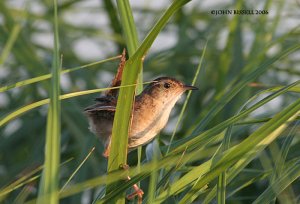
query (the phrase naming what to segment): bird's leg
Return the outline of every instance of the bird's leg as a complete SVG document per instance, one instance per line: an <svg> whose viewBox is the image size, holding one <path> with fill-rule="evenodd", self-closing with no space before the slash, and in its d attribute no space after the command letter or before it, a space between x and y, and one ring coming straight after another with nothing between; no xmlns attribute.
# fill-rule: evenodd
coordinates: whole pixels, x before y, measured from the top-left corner
<svg viewBox="0 0 300 204"><path fill-rule="evenodd" d="M110 153L111 142L111 138L108 143L109 144L105 144L105 149L102 155L103 157L108 158Z"/></svg>
<svg viewBox="0 0 300 204"><path fill-rule="evenodd" d="M138 203L141 204L142 202L143 195L144 193L142 189L137 186L139 185L135 184L133 186L134 192L126 196L126 197L128 200L132 200L133 198L137 196L138 198ZM129 165L125 164L121 164L120 167L122 169L127 170L129 169ZM128 175L126 180L128 181L132 179L129 176Z"/></svg>

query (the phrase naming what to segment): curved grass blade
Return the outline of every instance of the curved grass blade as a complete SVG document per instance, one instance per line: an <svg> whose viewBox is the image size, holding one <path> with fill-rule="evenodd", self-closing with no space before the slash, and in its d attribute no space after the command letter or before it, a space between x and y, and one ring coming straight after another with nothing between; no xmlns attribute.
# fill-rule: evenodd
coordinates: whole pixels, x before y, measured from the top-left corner
<svg viewBox="0 0 300 204"><path fill-rule="evenodd" d="M204 117L198 125L193 132L191 136L184 139L186 141L190 140L192 138L196 137L200 131L202 131L204 128L213 117L230 101L235 96L249 83L257 78L257 77L262 75L270 66L271 65L278 60L299 49L300 45L296 43L296 45L290 47L273 57L267 60L255 69L246 75L233 87L230 88L232 89L228 92L223 94L214 105L210 109L209 113ZM227 86L224 90L228 90Z"/></svg>
<svg viewBox="0 0 300 204"><path fill-rule="evenodd" d="M182 155L169 156L165 157L160 160L159 159L155 165L153 161L142 165L142 170L140 174L139 172L138 167L132 167L126 172L123 170L117 170L101 176L70 186L64 190L61 194L61 198L67 197L88 189L96 187L100 185L107 185L117 181L122 180L128 175L133 178L134 177L139 177L141 174L144 175L150 176L152 172L164 168L168 168L177 165L180 160L182 165L199 159L199 155L204 155L207 153L202 150L196 150L193 152ZM122 188L127 189L133 185L124 181ZM108 198L103 198L105 201ZM122 193L121 191L118 193Z"/></svg>
<svg viewBox="0 0 300 204"><path fill-rule="evenodd" d="M298 161L296 164L294 162L290 167L290 168L282 173L280 177L275 180L275 182L266 189L253 203L256 204L263 203L267 203L272 200L274 199L283 191L294 181L300 177L300 165Z"/></svg>
<svg viewBox="0 0 300 204"><path fill-rule="evenodd" d="M184 103L180 113L174 129L172 135L167 149L166 154L168 154L172 143L178 127L183 115L186 108L188 102L191 95L191 91L189 91L189 92ZM199 75L202 64L206 50L207 44L209 42L206 42L199 60L199 63L191 85L194 86Z"/></svg>
<svg viewBox="0 0 300 204"><path fill-rule="evenodd" d="M1 189L0 190L0 203L4 198L4 197L13 191L27 184L28 183L32 183L30 182L37 180L39 177L40 179L40 174L39 174L35 176L33 175L35 174L43 169L44 166L39 166L37 167L12 183ZM61 163L60 165L63 165L71 161L74 158L71 158Z"/></svg>
<svg viewBox="0 0 300 204"><path fill-rule="evenodd" d="M238 161L242 159L253 160L254 156L261 152L264 148L277 138L288 126L288 123L294 120L300 112L300 99L299 99L282 111L277 114L268 122L262 126L257 130L253 133L246 139L239 144L229 149L224 155L221 159L214 164L212 169L203 176L199 181L183 198L179 203L184 203L191 202L197 198L195 192L200 189L209 182L216 177L223 171Z"/></svg>
<svg viewBox="0 0 300 204"><path fill-rule="evenodd" d="M29 172L23 176L7 186L1 189L0 190L0 202L3 201L4 197L14 190L19 188L20 187L25 185L25 184L29 183L34 180L38 178L40 176L32 176L44 168L42 167L44 166L39 166L33 170L30 172Z"/></svg>
<svg viewBox="0 0 300 204"><path fill-rule="evenodd" d="M17 83L12 84L1 87L0 88L0 93L11 89L20 87L35 83L48 79L52 78L52 74L46 74L44 75L43 75L29 79L17 82ZM113 57L109 58L99 61L91 63L85 65L72 68L68 69L62 70L60 74L70 73L71 72L79 70L85 68L100 64L110 61L112 61L121 57L121 55L120 55Z"/></svg>
<svg viewBox="0 0 300 204"><path fill-rule="evenodd" d="M21 30L21 25L19 24L15 24L13 28L11 33L10 34L9 38L2 51L0 58L0 65L4 64L10 52L10 51L14 44Z"/></svg>
<svg viewBox="0 0 300 204"><path fill-rule="evenodd" d="M228 172L228 183L230 183L245 167L249 164L251 160L245 158L236 163ZM214 191L215 193L216 189L215 187L211 192L205 199L204 203L210 203L214 196L213 193ZM284 150L287 150L288 147L284 145L283 148L283 156L285 152ZM295 120L297 120L296 124L298 122L299 118L300 117L296 117ZM253 157L255 156L255 154L251 156ZM250 159L251 155L248 156ZM281 168L283 166L282 164Z"/></svg>
<svg viewBox="0 0 300 204"><path fill-rule="evenodd" d="M88 159L95 149L95 147L93 147L88 154L80 164L71 175L60 190L61 193L66 187L75 175L86 161Z"/></svg>
<svg viewBox="0 0 300 204"><path fill-rule="evenodd" d="M220 196L224 202L225 200L225 186L226 188L225 182L230 183L233 178L231 171L229 174L229 178L225 180L224 176L228 177L227 174L223 173L220 176L218 186L219 184L221 189L219 191L219 186L215 187L211 191L206 197L204 200L204 203L210 203L214 196L215 192L220 193L222 192L222 196L219 195L218 196L218 200ZM229 148L229 143L231 136L231 130L233 125L248 124L262 122L267 122L272 119L270 118L266 119L262 119L264 120L258 119L258 120L242 122L230 125L227 130L224 138L223 141L226 148L222 150L225 151ZM236 115L237 115L246 107L256 99L263 94L274 91L277 91L284 90L285 87L281 86L277 86L262 91L258 93L249 99L240 109L237 113ZM288 91L292 91L297 92L297 87L292 86ZM244 168L239 168L239 170L235 168L235 175L243 169ZM297 82L293 84L300 84L300 81ZM245 167L245 165L242 166ZM297 120L298 116L296 119Z"/></svg>
<svg viewBox="0 0 300 204"><path fill-rule="evenodd" d="M41 106L44 105L49 104L50 100L49 97L48 99L44 99L25 106L3 117L0 121L0 127L12 120L31 110ZM127 87L136 86L136 84L131 85L121 86L116 87L104 88L88 90L70 93L61 95L59 98L61 100L67 99L75 97L89 94L98 93L104 91L106 91L112 89L126 88ZM147 84L152 82L146 82L142 84Z"/></svg>

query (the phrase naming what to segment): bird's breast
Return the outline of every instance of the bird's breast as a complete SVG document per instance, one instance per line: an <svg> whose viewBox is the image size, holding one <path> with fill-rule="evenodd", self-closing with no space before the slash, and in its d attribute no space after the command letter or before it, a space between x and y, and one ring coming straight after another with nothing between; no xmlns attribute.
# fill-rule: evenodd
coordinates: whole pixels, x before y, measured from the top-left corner
<svg viewBox="0 0 300 204"><path fill-rule="evenodd" d="M145 104L140 105L134 109L134 111L132 123L129 136L129 142L128 144L129 148L134 148L141 145L145 144L151 141L165 126L169 118L170 113L175 104L176 103L162 103L158 101L153 100L148 102Z"/></svg>

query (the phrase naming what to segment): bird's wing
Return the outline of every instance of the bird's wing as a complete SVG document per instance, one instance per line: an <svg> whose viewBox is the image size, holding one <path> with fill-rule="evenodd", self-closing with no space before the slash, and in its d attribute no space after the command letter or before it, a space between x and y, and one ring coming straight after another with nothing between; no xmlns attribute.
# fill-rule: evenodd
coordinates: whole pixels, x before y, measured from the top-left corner
<svg viewBox="0 0 300 204"><path fill-rule="evenodd" d="M89 113L97 112L102 111L108 111L115 112L116 108L116 106L107 105L99 104L95 104L93 105L88 107L84 109L84 112Z"/></svg>
<svg viewBox="0 0 300 204"><path fill-rule="evenodd" d="M97 104L90 106L85 109L84 112L89 119L90 122L92 122L92 126L90 127L96 126L102 123L107 124L108 124L110 120L112 122L114 118L116 107L114 106L104 105L100 104ZM91 123L90 124L91 126Z"/></svg>

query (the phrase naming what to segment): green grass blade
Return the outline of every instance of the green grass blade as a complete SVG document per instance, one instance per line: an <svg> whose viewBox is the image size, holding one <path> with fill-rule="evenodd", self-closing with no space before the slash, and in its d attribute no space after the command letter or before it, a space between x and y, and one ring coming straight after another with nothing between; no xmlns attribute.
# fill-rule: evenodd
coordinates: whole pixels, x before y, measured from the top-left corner
<svg viewBox="0 0 300 204"><path fill-rule="evenodd" d="M1 189L0 190L0 202L4 199L6 195L24 185L27 183L29 183L34 180L38 178L40 176L32 176L44 168L43 167L43 166L39 166L33 170L30 172L29 172L23 176L7 186Z"/></svg>
<svg viewBox="0 0 300 204"><path fill-rule="evenodd" d="M229 198L238 192L242 189L243 189L251 185L264 179L266 179L266 177L270 175L270 172L258 171L253 170L249 169L244 169L244 175L242 175L246 178L243 178L243 182L240 183L236 182L231 186L231 188L235 189L227 193L227 199ZM202 203L211 203L209 202L205 202L205 201ZM211 191L214 192L214 190Z"/></svg>
<svg viewBox="0 0 300 204"><path fill-rule="evenodd" d="M229 23L228 28L229 28L229 32L228 36L226 40L226 46L223 51L220 55L220 64L217 69L219 74L217 82L216 87L217 92L220 92L224 90L224 86L226 85L226 78L229 73L229 70L232 69L232 66L242 66L244 60L244 56L242 55L241 55L243 43L240 42L241 25L241 21L239 17L240 16L235 15ZM243 8L243 1L241 0L237 0L239 1L235 1L235 3L234 8L238 10Z"/></svg>
<svg viewBox="0 0 300 204"><path fill-rule="evenodd" d="M120 17L120 21L122 26L126 44L128 49L129 55L130 56L132 56L138 47L138 38L136 29L130 4L128 0L117 0L117 5Z"/></svg>
<svg viewBox="0 0 300 204"><path fill-rule="evenodd" d="M144 200L148 203L153 203L153 201L156 195L156 193L158 182L159 176L158 171L154 170L156 171L152 171L149 180L148 191L147 198L144 197ZM157 163L162 157L162 155L160 153L159 145L156 139L151 145L152 146L151 151L153 151L149 154L151 154L151 159L153 166L155 166L157 169Z"/></svg>
<svg viewBox="0 0 300 204"><path fill-rule="evenodd" d="M34 181L40 178L41 174L35 175L37 173L42 170L43 170L43 166L39 166L37 167L31 171L27 173L12 183L1 189L0 190L0 202L4 199L6 195L7 195L13 191L19 188L25 186L23 185L29 184ZM74 158L71 158L61 163L60 165L63 165L71 161Z"/></svg>
<svg viewBox="0 0 300 204"><path fill-rule="evenodd" d="M294 120L300 112L300 99L299 99L282 111L277 114L268 122L262 126L257 130L253 133L246 139L239 144L233 147L227 151L221 159L214 164L212 169L208 173L204 175L201 179L184 197L181 201L181 203L184 203L192 201L197 198L193 195L198 191L196 190L201 188L217 176L225 169L232 165L241 159L248 158L246 159L251 160L254 158L253 155L256 155L260 152L275 139L288 127L288 123Z"/></svg>
<svg viewBox="0 0 300 204"><path fill-rule="evenodd" d="M57 0L53 0L54 10L54 54L52 70L52 75L50 95L50 102L47 120L46 140L45 149L45 154L44 169L42 174L42 178L40 182L38 200L37 204L49 203L54 204L59 203L59 175L60 153L60 141L61 137L60 128L60 102L59 98L60 94L60 66L61 68L59 57L59 43L58 28L57 5Z"/></svg>
<svg viewBox="0 0 300 204"><path fill-rule="evenodd" d="M228 179L226 179L228 174L224 172L220 175L217 187L214 187L212 191L208 194L204 200L204 203L210 203L214 196L215 192L217 192L217 198L222 200L222 202L225 202L225 193L226 183L228 183L232 180L233 176L232 172L228 175L230 175ZM234 124L230 125L226 132L225 136L223 140L223 152L227 150L229 148L229 144L231 137L231 130L233 125L248 124L264 122L271 120L271 118L266 118L268 119L260 119L251 121L247 121ZM237 115L246 107L256 99L263 94L274 91L284 90L284 86L277 86L262 91L256 94L249 99L240 109L237 113L236 115ZM236 176L246 165L245 164L241 166L240 167L240 168L234 170ZM297 87L291 86L293 87L292 88L288 90L297 92ZM295 85L300 83L300 82L297 82L293 84Z"/></svg>
<svg viewBox="0 0 300 204"><path fill-rule="evenodd" d="M122 179L126 178L127 173L123 170L117 170L119 171L114 171L104 175L73 185L66 189L62 192L61 197L62 198L78 193L88 188L91 188L96 187L100 185L107 185ZM143 169L142 173L148 175L149 177L151 173L156 170L163 168L165 168L178 164L178 161L182 161L182 165L186 164L187 162L191 162L199 158L199 154L204 155L206 154L204 153L206 152L197 150L193 152L185 154L183 158L182 155L171 156L160 159L162 160L156 161L156 166L153 161L143 165ZM131 167L128 172L128 173L131 177L132 178L138 175L138 168L136 167ZM125 186L124 189L125 189L131 186L128 182L121 184Z"/></svg>
<svg viewBox="0 0 300 204"><path fill-rule="evenodd" d="M195 129L191 137L185 138L185 140L189 140L197 135L197 133L198 133L203 130L203 129L216 114L235 96L249 83L254 80L258 77L262 75L267 69L269 69L272 64L282 58L294 52L300 48L299 44L290 47L273 57L267 60L255 69L249 73L247 73L233 88L232 86L230 90L228 93L224 93L222 97L218 99L218 102L214 104L211 108L209 112L201 121ZM224 90L228 90L228 86L227 88Z"/></svg>
<svg viewBox="0 0 300 204"><path fill-rule="evenodd" d="M276 179L274 178L280 177L282 172L283 172L286 161L288 154L289 151L292 145L292 142L295 136L295 135L291 133L295 132L300 122L299 118L298 120L290 131L288 135L286 137L282 146L280 153L280 155L277 155L275 166L275 170L273 174L271 181Z"/></svg>
<svg viewBox="0 0 300 204"><path fill-rule="evenodd" d="M44 80L49 79L52 77L52 74L46 74L44 75L43 75L29 79L17 82L17 83L12 84L1 87L0 88L0 93L11 89L20 87L35 83L40 82ZM60 74L70 73L71 72L76 71L81 69L90 67L96 65L100 64L120 58L120 54L119 56L117 56L109 58L99 61L91 63L85 65L72 68L68 69L62 70Z"/></svg>
<svg viewBox="0 0 300 204"><path fill-rule="evenodd" d="M166 24L173 14L180 8L192 0L175 0L171 5L165 12L163 15L157 22L148 34L141 44L138 49L134 54L129 61L130 64L136 60L139 59L143 58L152 44L159 33Z"/></svg>
<svg viewBox="0 0 300 204"><path fill-rule="evenodd" d="M274 199L283 191L294 181L300 177L300 166L298 161L296 164L294 162L289 169L282 173L282 175L278 178L275 181L272 185L268 186L268 188L252 203L256 204L263 203L267 203L272 200ZM292 201L296 203L296 200Z"/></svg>
<svg viewBox="0 0 300 204"><path fill-rule="evenodd" d="M137 31L134 20L133 15L129 1L130 0L118 0L117 3L118 9L120 16L120 20L123 30L123 32L128 50L129 57L132 57L133 55L136 51L139 45L139 41ZM140 63L140 71L139 76L137 82L139 84L136 89L137 90L137 94L141 93L143 89L142 82L143 84L143 76L142 63Z"/></svg>
<svg viewBox="0 0 300 204"><path fill-rule="evenodd" d="M218 179L217 188L217 202L221 204L225 204L226 196L226 191L227 177L227 173L225 169L225 171L221 173ZM232 125L227 128L229 129L227 129L224 137L222 143L221 153L225 152L230 146L231 133L232 129Z"/></svg>
<svg viewBox="0 0 300 204"><path fill-rule="evenodd" d="M93 147L86 157L84 159L80 164L71 175L60 190L60 192L62 192L73 178L75 175L86 161L88 159L95 149L95 147Z"/></svg>
<svg viewBox="0 0 300 204"><path fill-rule="evenodd" d="M180 113L174 129L169 143L168 148L166 152L166 154L168 154L175 135L178 127L183 115L186 108L188 102L191 95L191 90L188 94L186 99L184 103ZM209 42L206 42L199 60L199 63L191 85L194 86L196 82L202 66L202 64L206 50L207 44Z"/></svg>
<svg viewBox="0 0 300 204"><path fill-rule="evenodd" d="M225 183L229 183L230 183L235 176L244 169L248 162L238 162L233 169L228 173L226 174L227 180L227 182L224 180L223 175L219 176L221 177L220 179L223 183L218 183L218 185L221 185L221 190L218 189L218 192L216 186L212 189L210 193L205 197L204 202L205 203L210 203L211 201L214 197L216 192L218 193L221 192L225 193L224 192ZM245 105L243 105L241 109L237 114L245 107L252 102L262 94L272 91L279 91L279 88L284 89L282 86L277 86L279 87L275 87L268 89L264 90L255 95L248 100ZM265 122L267 122L272 119L270 118L266 118L268 119L260 119L251 121L247 121L238 123L235 124L237 125L244 124L242 125L249 124ZM291 87L293 88L289 89L297 92L297 87ZM227 137L228 137L227 134L231 134L230 131L227 131L225 136L224 139ZM225 198L224 193L222 197L223 199ZM298 120L299 116L295 119ZM231 126L228 128L232 128L232 124ZM227 145L229 145L229 143L224 144ZM228 177L227 175L227 174L230 175Z"/></svg>
<svg viewBox="0 0 300 204"><path fill-rule="evenodd" d="M1 52L0 59L0 65L3 65L9 54L12 47L13 47L14 43L16 40L21 30L21 26L19 24L15 24L13 28L8 40L6 44Z"/></svg>
<svg viewBox="0 0 300 204"><path fill-rule="evenodd" d="M246 167L250 162L252 160L248 158L254 158L256 155L254 152L251 156L251 154L237 162L228 172L228 183L229 183ZM210 203L211 199L213 199L213 195L208 195L205 199L205 203ZM299 120L297 117L295 120ZM213 191L216 189L214 188L212 191ZM283 168L285 167L280 166Z"/></svg>

